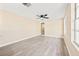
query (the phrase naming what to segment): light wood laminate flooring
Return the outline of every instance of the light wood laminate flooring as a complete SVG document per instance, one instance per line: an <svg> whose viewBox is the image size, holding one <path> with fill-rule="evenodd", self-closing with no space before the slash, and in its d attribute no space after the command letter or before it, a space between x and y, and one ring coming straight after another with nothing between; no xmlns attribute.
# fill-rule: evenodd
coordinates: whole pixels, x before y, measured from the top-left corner
<svg viewBox="0 0 79 59"><path fill-rule="evenodd" d="M37 36L29 39L26 39L22 41L9 45L2 47L0 47L0 56L64 56L68 55L68 53L66 47L64 43L64 40L62 39L57 38L53 37L41 36Z"/></svg>

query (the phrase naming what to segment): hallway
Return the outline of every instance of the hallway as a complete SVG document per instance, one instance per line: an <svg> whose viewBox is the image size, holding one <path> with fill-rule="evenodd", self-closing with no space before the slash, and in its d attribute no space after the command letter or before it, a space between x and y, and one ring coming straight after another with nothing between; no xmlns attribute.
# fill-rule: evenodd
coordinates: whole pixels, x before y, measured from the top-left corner
<svg viewBox="0 0 79 59"><path fill-rule="evenodd" d="M29 38L31 39L26 39L22 41L16 43L6 46L0 48L0 55L3 56L63 56L64 54L64 56L68 55L66 47L64 43L63 39L54 38L54 37L40 36L36 36L38 37Z"/></svg>

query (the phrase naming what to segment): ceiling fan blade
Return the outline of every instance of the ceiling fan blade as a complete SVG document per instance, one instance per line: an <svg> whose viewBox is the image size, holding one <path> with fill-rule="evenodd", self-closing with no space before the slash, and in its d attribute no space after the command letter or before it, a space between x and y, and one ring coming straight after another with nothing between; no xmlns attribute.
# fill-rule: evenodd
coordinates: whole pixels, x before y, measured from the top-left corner
<svg viewBox="0 0 79 59"><path fill-rule="evenodd" d="M43 15L46 16L47 16L47 14Z"/></svg>
<svg viewBox="0 0 79 59"><path fill-rule="evenodd" d="M31 3L22 3L23 5L28 7L31 6Z"/></svg>

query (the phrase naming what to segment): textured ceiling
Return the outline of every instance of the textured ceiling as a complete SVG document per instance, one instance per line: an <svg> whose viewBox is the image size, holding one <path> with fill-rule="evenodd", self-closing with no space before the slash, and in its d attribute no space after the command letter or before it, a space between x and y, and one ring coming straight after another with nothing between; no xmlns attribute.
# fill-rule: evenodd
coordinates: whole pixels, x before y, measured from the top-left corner
<svg viewBox="0 0 79 59"><path fill-rule="evenodd" d="M64 17L65 9L67 5L66 3L31 3L33 4L29 7L25 7L27 6L22 5L22 3L0 3L0 9L1 9L13 12L21 16L28 17L30 19L36 19L37 18L36 15L45 14L49 14L47 15L51 18L49 19L57 19L63 17Z"/></svg>

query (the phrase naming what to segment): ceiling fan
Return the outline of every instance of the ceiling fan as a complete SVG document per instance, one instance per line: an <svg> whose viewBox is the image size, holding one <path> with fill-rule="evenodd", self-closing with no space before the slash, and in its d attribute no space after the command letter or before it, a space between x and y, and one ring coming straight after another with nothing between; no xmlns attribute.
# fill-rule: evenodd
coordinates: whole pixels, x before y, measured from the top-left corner
<svg viewBox="0 0 79 59"><path fill-rule="evenodd" d="M31 3L21 3L25 6L30 7L31 5Z"/></svg>
<svg viewBox="0 0 79 59"><path fill-rule="evenodd" d="M35 15L39 18L36 19L42 19L40 20L49 19L48 14L43 14L45 15L41 14L43 15Z"/></svg>

